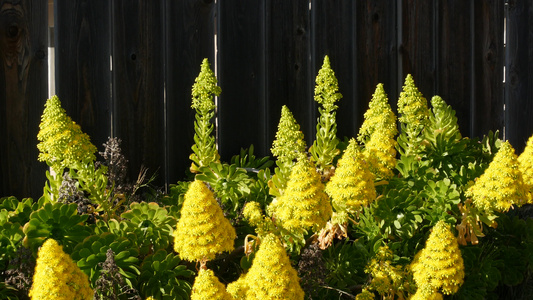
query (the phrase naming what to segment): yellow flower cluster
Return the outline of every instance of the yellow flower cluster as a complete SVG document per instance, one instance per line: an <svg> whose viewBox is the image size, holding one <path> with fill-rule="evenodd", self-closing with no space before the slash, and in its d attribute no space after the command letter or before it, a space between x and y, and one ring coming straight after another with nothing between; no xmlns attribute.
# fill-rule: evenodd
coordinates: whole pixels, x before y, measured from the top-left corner
<svg viewBox="0 0 533 300"><path fill-rule="evenodd" d="M61 106L58 96L54 96L47 100L39 126L40 130L37 137L40 142L37 146L40 152L38 157L39 161L45 161L55 168L71 167L81 162L85 163L90 162L95 160L96 147L91 143L88 135L82 132L80 126L69 117Z"/></svg>
<svg viewBox="0 0 533 300"><path fill-rule="evenodd" d="M370 273L372 277L372 280L368 289L378 292L384 299L393 299L395 295L399 295L401 299L407 291L408 293L410 289L409 281L405 279L407 273L404 267L400 265L393 265L392 263L394 256L393 252L386 246L382 246L370 262L364 272Z"/></svg>
<svg viewBox="0 0 533 300"><path fill-rule="evenodd" d="M279 300L283 299L300 300L304 300L304 293L300 286L298 276L296 271L292 266L289 258L279 238L273 234L269 234L263 238L254 259L251 267L246 275L241 276L236 282L228 284L228 292L232 295L234 299L259 300Z"/></svg>
<svg viewBox="0 0 533 300"><path fill-rule="evenodd" d="M383 179L388 179L394 176L393 170L396 166L397 161L396 156L397 155L396 148L397 142L394 137L382 131L375 131L371 136L370 140L366 144L364 154L369 164L369 168L376 178Z"/></svg>
<svg viewBox="0 0 533 300"><path fill-rule="evenodd" d="M399 119L401 122L407 124L408 127L417 127L424 124L429 117L430 113L427 105L427 101L419 91L415 84L411 74L408 74L404 83L403 90L400 95L398 102L398 111L401 115Z"/></svg>
<svg viewBox="0 0 533 300"><path fill-rule="evenodd" d="M33 280L33 284L28 294L32 300L48 300L52 299L57 300L89 300L93 299L93 291L90 287L88 276L80 270L70 256L63 251L61 246L53 239L48 239L39 250Z"/></svg>
<svg viewBox="0 0 533 300"><path fill-rule="evenodd" d="M376 197L376 191L374 185L374 176L369 170L363 154L360 150L356 140L352 138L349 142L349 144L342 157L338 160L337 168L334 175L327 184L325 191L331 197L333 204L337 211L346 211L354 213L369 205Z"/></svg>
<svg viewBox="0 0 533 300"><path fill-rule="evenodd" d="M434 226L426 243L426 247L417 253L411 265L414 279L418 287L417 294L423 299L438 299L438 292L448 295L456 293L464 281L464 264L457 238L452 233L449 225L441 220Z"/></svg>
<svg viewBox="0 0 533 300"><path fill-rule="evenodd" d="M398 132L396 123L397 119L388 102L388 98L382 83L378 84L371 100L367 111L365 112L363 124L361 125L357 139L361 143L366 144L374 132L378 131L382 131L383 134L392 137L394 137Z"/></svg>
<svg viewBox="0 0 533 300"><path fill-rule="evenodd" d="M232 300L233 298L226 290L225 286L221 283L212 270L206 269L200 269L200 270L194 282L192 289L191 296L191 300Z"/></svg>
<svg viewBox="0 0 533 300"><path fill-rule="evenodd" d="M392 170L396 165L396 147L397 143L395 137L398 133L396 121L397 119L388 102L388 99L382 84L378 84L369 105L369 109L364 113L364 121L361 127L357 138L359 142L365 144L365 154L370 164L370 168L373 174L378 178L389 178L393 176Z"/></svg>
<svg viewBox="0 0 533 300"><path fill-rule="evenodd" d="M357 295L355 299L358 300L375 300L374 293L373 293L366 289L363 289L362 292Z"/></svg>
<svg viewBox="0 0 533 300"><path fill-rule="evenodd" d="M343 97L338 91L339 90L338 81L332 68L331 69L330 60L327 54L324 58L323 64L316 78L315 95L314 97L315 101L322 105L325 111L329 112L337 109L337 105L334 104Z"/></svg>
<svg viewBox="0 0 533 300"><path fill-rule="evenodd" d="M203 181L195 180L190 185L185 197L181 212L181 217L174 232L174 249L183 260L194 261L211 260L215 258L216 254L226 251L232 251L234 248L234 240L236 236L235 230L228 220L224 217L223 212L215 199L213 194Z"/></svg>
<svg viewBox="0 0 533 300"><path fill-rule="evenodd" d="M221 88L217 84L217 80L214 73L211 69L209 64L208 59L203 59L201 66L201 70L193 85L192 90L192 103L191 107L198 110L203 112L207 112L215 109L215 106L213 96L214 95L218 96L221 92Z"/></svg>
<svg viewBox="0 0 533 300"><path fill-rule="evenodd" d="M524 183L522 173L520 170L518 159L510 143L506 140L502 145L487 169L465 193L466 197L471 197L475 206L489 213L494 211L505 212L509 210L513 204L520 206L527 202L527 187Z"/></svg>
<svg viewBox="0 0 533 300"><path fill-rule="evenodd" d="M317 231L323 228L332 215L332 209L328 195L324 192L325 188L323 183L313 164L305 155L301 154L296 164L292 169L284 194L271 203L269 210L274 217L281 222L281 225L288 230L305 230L312 229Z"/></svg>
<svg viewBox="0 0 533 300"><path fill-rule="evenodd" d="M298 153L304 152L306 147L303 134L291 111L284 105L281 112L281 117L278 126L278 130L276 134L276 138L273 143L271 151L274 156L280 159L291 161L297 158Z"/></svg>
<svg viewBox="0 0 533 300"><path fill-rule="evenodd" d="M524 150L518 158L519 166L520 171L521 171L523 176L523 180L526 185L528 192L527 202L533 205L533 135L528 140L528 141Z"/></svg>

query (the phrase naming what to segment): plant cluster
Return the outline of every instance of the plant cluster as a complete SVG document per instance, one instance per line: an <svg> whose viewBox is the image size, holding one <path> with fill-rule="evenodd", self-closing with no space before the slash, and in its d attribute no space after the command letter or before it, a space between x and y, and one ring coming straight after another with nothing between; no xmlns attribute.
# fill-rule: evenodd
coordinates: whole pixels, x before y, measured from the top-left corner
<svg viewBox="0 0 533 300"><path fill-rule="evenodd" d="M0 197L0 298L5 299L281 299L527 299L533 296L528 286L533 278L533 220L530 213L533 202L533 137L529 140L523 153L517 156L509 142L498 139L498 132L490 132L480 139L461 136L454 110L439 96L432 97L429 103L416 86L412 76L408 74L398 101L398 116L392 111L384 86L378 83L358 135L341 141L337 138L336 111L341 95L329 58L325 59L316 79L315 98L319 105L315 139L308 149L299 125L287 106L282 107L278 130L271 149L273 157L255 157L252 145L233 157L230 162L222 162L216 148L213 121L216 108L213 99L221 90L207 60L203 61L192 91L192 107L196 114L190 173L188 179L170 186L167 195L155 192L144 169L135 183L126 178L127 160L121 153L119 139L111 138L105 144L101 162L96 159L96 148L62 108L56 96L46 102L38 137L40 156L51 168L40 200Z"/></svg>

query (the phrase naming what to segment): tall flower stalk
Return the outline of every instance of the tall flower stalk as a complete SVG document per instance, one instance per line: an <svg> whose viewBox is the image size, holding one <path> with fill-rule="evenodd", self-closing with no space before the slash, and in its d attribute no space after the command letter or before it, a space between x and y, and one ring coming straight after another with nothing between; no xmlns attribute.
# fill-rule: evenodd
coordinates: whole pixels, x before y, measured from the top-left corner
<svg viewBox="0 0 533 300"><path fill-rule="evenodd" d="M337 79L334 72L331 67L329 57L325 56L323 64L317 75L314 96L315 101L322 105L318 108L320 115L316 128L317 129L316 138L312 146L309 150L316 165L319 171L324 174L326 181L329 176L330 171L333 167L333 159L341 152L337 148L339 141L337 137L336 110L339 107L334 103L342 98L342 94L338 92L339 88Z"/></svg>
<svg viewBox="0 0 533 300"><path fill-rule="evenodd" d="M191 172L196 173L200 167L207 166L212 162L219 162L220 158L218 151L216 147L215 138L213 134L214 129L214 125L211 123L215 115L215 109L214 96L220 95L221 89L217 84L217 80L213 72L207 59L204 59L201 65L201 70L193 85L192 92L192 107L196 112L194 126L195 132L194 139L195 143L192 147L193 153L189 156L192 161L191 168Z"/></svg>

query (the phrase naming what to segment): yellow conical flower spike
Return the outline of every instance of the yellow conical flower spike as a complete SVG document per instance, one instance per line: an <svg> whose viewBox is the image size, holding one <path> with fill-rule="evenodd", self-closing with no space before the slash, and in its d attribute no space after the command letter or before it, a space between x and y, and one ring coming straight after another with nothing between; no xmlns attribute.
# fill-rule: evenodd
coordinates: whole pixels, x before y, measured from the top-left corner
<svg viewBox="0 0 533 300"><path fill-rule="evenodd" d="M524 183L522 173L519 168L519 161L510 142L504 142L487 169L465 193L466 197L471 197L475 206L488 212L498 211L505 212L510 209L512 205L516 205L521 206L527 202L527 187Z"/></svg>
<svg viewBox="0 0 533 300"><path fill-rule="evenodd" d="M376 178L383 179L388 179L394 176L393 170L396 166L397 161L396 156L396 149L397 141L390 135L382 131L375 131L371 136L370 140L366 144L364 153L369 163L370 171L374 174Z"/></svg>
<svg viewBox="0 0 533 300"><path fill-rule="evenodd" d="M215 199L213 194L203 182L196 180L189 185L181 211L181 217L174 232L174 249L179 255L183 259L190 261L198 261L211 260L215 258L216 254L226 251L228 252L234 250L234 240L236 236L235 230L230 223L224 216L222 210Z"/></svg>
<svg viewBox="0 0 533 300"><path fill-rule="evenodd" d="M374 176L370 171L364 157L359 148L355 139L352 138L349 142L349 144L342 157L338 162L335 174L326 185L325 191L332 199L333 204L337 211L346 211L354 213L369 205L376 197L376 191L374 185Z"/></svg>
<svg viewBox="0 0 533 300"><path fill-rule="evenodd" d="M63 251L61 246L53 239L48 239L39 249L32 286L28 294L32 300L48 300L52 299L57 300L89 300L93 299L93 291L90 287L88 276L80 270L74 261Z"/></svg>
<svg viewBox="0 0 533 300"><path fill-rule="evenodd" d="M527 203L533 204L533 135L528 140L528 141L524 150L520 156L518 157L519 167L522 173L524 182L526 184L528 191Z"/></svg>
<svg viewBox="0 0 533 300"><path fill-rule="evenodd" d="M368 109L364 115L364 120L359 131L357 139L361 144L366 144L367 142L375 131L381 131L386 135L392 138L398 133L396 122L397 118L391 108L383 86L380 82L377 86L369 105Z"/></svg>
<svg viewBox="0 0 533 300"><path fill-rule="evenodd" d="M300 286L298 276L296 271L292 266L289 258L279 238L272 234L268 234L261 242L251 267L245 277L247 287L246 294L246 300L270 300L279 299L304 300L304 293Z"/></svg>
<svg viewBox="0 0 533 300"><path fill-rule="evenodd" d="M277 198L277 201L272 203L269 208L276 219L280 221L283 227L289 230L305 230L312 229L317 231L323 228L332 215L332 207L320 177L311 161L301 154L297 163L293 168L285 191L283 195Z"/></svg>
<svg viewBox="0 0 533 300"><path fill-rule="evenodd" d="M430 114L426 99L418 89L415 84L412 75L408 74L406 77L402 92L400 93L400 97L398 101L398 111L400 115L399 121L406 124L409 127L417 127L424 124L428 119Z"/></svg>
<svg viewBox="0 0 533 300"><path fill-rule="evenodd" d="M40 130L37 137L40 142L37 146L40 152L38 158L41 161L45 161L57 171L65 167L71 167L81 162L85 163L94 161L95 157L96 147L91 143L88 135L82 132L81 128L67 115L65 110L61 106L61 102L57 96L54 96L47 100L39 126Z"/></svg>
<svg viewBox="0 0 533 300"><path fill-rule="evenodd" d="M225 287L214 274L213 270L205 269L201 269L198 274L193 285L191 295L191 300L233 300L232 296L227 292Z"/></svg>
<svg viewBox="0 0 533 300"><path fill-rule="evenodd" d="M284 105L282 108L280 120L278 126L278 130L276 134L276 138L271 149L272 154L279 159L284 160L291 161L297 158L298 153L303 153L306 147L303 134L291 111Z"/></svg>
<svg viewBox="0 0 533 300"><path fill-rule="evenodd" d="M464 264L463 260L457 239L451 231L450 226L443 221L439 221L433 228L424 248L415 257L411 266L413 277L420 291L427 298L437 296L433 294L440 290L444 294L448 295L456 293L464 281Z"/></svg>
<svg viewBox="0 0 533 300"><path fill-rule="evenodd" d="M246 300L246 294L248 290L248 287L246 281L246 274L242 274L237 280L228 284L226 288L227 292L236 300Z"/></svg>

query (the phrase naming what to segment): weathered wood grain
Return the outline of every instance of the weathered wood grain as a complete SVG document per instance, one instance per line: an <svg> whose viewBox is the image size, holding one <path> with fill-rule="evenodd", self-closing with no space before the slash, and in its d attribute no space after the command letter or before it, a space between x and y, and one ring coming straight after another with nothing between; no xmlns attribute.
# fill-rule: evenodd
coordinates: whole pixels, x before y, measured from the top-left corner
<svg viewBox="0 0 533 300"><path fill-rule="evenodd" d="M266 116L265 111L267 103L266 99L265 32L265 1L226 0L218 2L217 23L218 54L217 59L219 84L222 89L218 104L218 125L217 129L219 152L223 160L227 161L242 148L246 148L253 144L259 155L265 154L271 143L266 140Z"/></svg>
<svg viewBox="0 0 533 300"><path fill-rule="evenodd" d="M505 136L515 148L519 154L520 153L528 139L533 133L533 118L531 117L533 108L533 1L509 1L508 11L507 30L506 56L505 99L506 110L505 119Z"/></svg>
<svg viewBox="0 0 533 300"><path fill-rule="evenodd" d="M42 13L47 11L47 0L23 1L2 0L0 4L0 59L2 63L0 67L0 170L0 195L4 196L11 195L18 197L32 197L36 198L42 195L42 188L44 184L44 172L46 165L37 161L37 136L40 117L47 94L47 15Z"/></svg>
<svg viewBox="0 0 533 300"><path fill-rule="evenodd" d="M99 151L103 151L103 144L112 134L112 128L111 119L113 103L111 92L111 60L110 13L111 6L109 1L102 0L88 1L55 0L55 74L56 92L63 106L71 118L80 125L82 130L90 136L92 142Z"/></svg>
<svg viewBox="0 0 533 300"><path fill-rule="evenodd" d="M215 21L215 1L193 0L185 0L183 1L166 1L165 8L166 13L165 62L166 112L167 166L167 183L171 184L186 179L191 162L188 157L192 152L191 148L194 143L194 111L191 107L192 98L191 93L193 84L200 71L200 66L203 59L207 57L213 68L215 61L214 41Z"/></svg>
<svg viewBox="0 0 533 300"><path fill-rule="evenodd" d="M113 97L114 101L113 114L113 135L122 139L122 146L124 154L129 161L129 175L131 179L136 179L142 165L148 168L148 177L157 172L157 180L152 183L159 187L164 184L165 151L164 122L164 54L162 45L164 40L163 25L165 21L164 16L164 7L162 1L132 1L122 0L113 2L112 12L113 44L112 52L113 60Z"/></svg>

